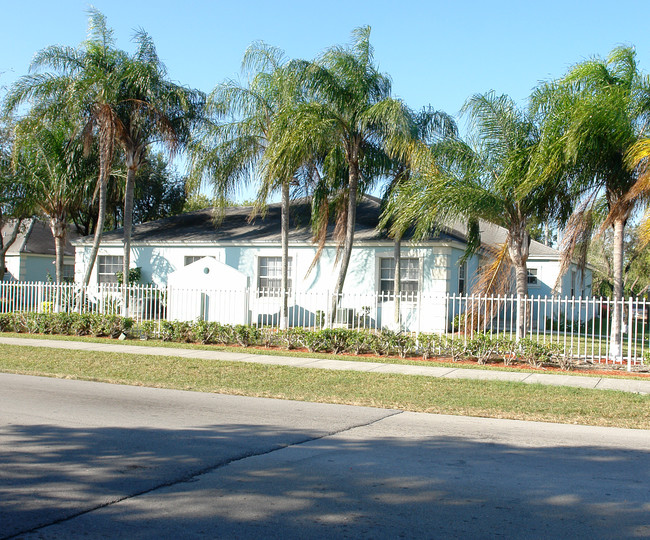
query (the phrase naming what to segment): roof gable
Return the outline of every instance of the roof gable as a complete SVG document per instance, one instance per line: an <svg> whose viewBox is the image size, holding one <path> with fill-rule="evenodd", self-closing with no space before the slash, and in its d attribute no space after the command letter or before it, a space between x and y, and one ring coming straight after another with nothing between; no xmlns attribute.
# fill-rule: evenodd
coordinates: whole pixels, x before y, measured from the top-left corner
<svg viewBox="0 0 650 540"><path fill-rule="evenodd" d="M48 255L55 256L56 252L54 238L48 223L43 220L31 218L22 221L18 235L15 241L9 249L7 255L23 253L28 254ZM81 237L73 226L69 225L64 250L64 255L69 256L74 256L74 248L71 242ZM17 225L17 220L11 220L2 227L1 232L4 240L9 237Z"/></svg>

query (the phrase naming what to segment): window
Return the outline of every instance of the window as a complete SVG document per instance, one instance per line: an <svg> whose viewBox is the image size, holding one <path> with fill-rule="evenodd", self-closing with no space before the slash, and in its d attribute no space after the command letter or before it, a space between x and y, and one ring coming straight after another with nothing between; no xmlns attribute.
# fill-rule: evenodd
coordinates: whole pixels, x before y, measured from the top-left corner
<svg viewBox="0 0 650 540"><path fill-rule="evenodd" d="M107 283L118 283L116 273L122 271L123 263L123 256L107 255L100 255L98 258L98 284Z"/></svg>
<svg viewBox="0 0 650 540"><path fill-rule="evenodd" d="M213 256L199 255L195 256L185 256L184 259L184 266L187 266L199 260L207 257L211 257L214 258Z"/></svg>
<svg viewBox="0 0 650 540"><path fill-rule="evenodd" d="M281 291L282 257L258 257L258 292L260 296L277 296ZM292 258L288 257L288 279L287 288L292 289Z"/></svg>
<svg viewBox="0 0 650 540"><path fill-rule="evenodd" d="M528 268L527 271L527 281L528 285L535 286L539 285L538 284L538 269L534 268Z"/></svg>
<svg viewBox="0 0 650 540"><path fill-rule="evenodd" d="M570 296L573 297L576 295L576 281L577 273L575 269L574 268L571 272L571 281L570 292Z"/></svg>
<svg viewBox="0 0 650 540"><path fill-rule="evenodd" d="M420 266L418 258L400 258L401 273L400 282L400 291L403 293L417 293L419 289ZM395 266L394 258L380 258L380 294L390 294L394 292Z"/></svg>
<svg viewBox="0 0 650 540"><path fill-rule="evenodd" d="M63 273L62 277L64 282L73 282L74 280L74 265L72 264L64 264L63 267Z"/></svg>
<svg viewBox="0 0 650 540"><path fill-rule="evenodd" d="M466 268L467 266L465 262L464 264L460 265L458 271L458 291L459 295L466 295Z"/></svg>

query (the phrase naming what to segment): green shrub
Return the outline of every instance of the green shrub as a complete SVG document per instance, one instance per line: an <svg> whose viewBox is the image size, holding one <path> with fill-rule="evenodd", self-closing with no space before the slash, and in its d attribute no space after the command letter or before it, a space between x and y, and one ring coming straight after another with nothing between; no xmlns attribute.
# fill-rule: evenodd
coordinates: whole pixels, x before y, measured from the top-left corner
<svg viewBox="0 0 650 540"><path fill-rule="evenodd" d="M505 336L497 337L496 344L496 353L503 361L505 366L510 366L517 357L517 353L518 347L516 341L513 339Z"/></svg>
<svg viewBox="0 0 650 540"><path fill-rule="evenodd" d="M257 327L239 324L234 326L232 334L237 344L243 347L253 346L259 344L261 340L261 335Z"/></svg>
<svg viewBox="0 0 650 540"><path fill-rule="evenodd" d="M259 329L260 333L260 341L263 346L267 348L281 345L281 333L275 329L267 327L263 327Z"/></svg>
<svg viewBox="0 0 650 540"><path fill-rule="evenodd" d="M468 339L465 345L466 353L476 358L478 364L485 365L497 350L498 345L497 340L488 334L480 333L476 333L472 338Z"/></svg>
<svg viewBox="0 0 650 540"><path fill-rule="evenodd" d="M62 313L53 314L54 316L53 318L52 333L63 335L71 335L74 333L73 329L77 314L73 313L69 313L62 312Z"/></svg>
<svg viewBox="0 0 650 540"><path fill-rule="evenodd" d="M442 336L438 334L428 334L422 333L417 336L417 349L421 354L423 359L427 360L439 354L442 348L441 345Z"/></svg>
<svg viewBox="0 0 650 540"><path fill-rule="evenodd" d="M91 334L91 328L93 319L93 315L87 313L77 314L74 320L72 326L72 330L75 335L80 336L86 336Z"/></svg>
<svg viewBox="0 0 650 540"><path fill-rule="evenodd" d="M142 321L138 327L138 331L140 338L145 340L152 339L158 337L159 331L158 333L157 323L154 321Z"/></svg>
<svg viewBox="0 0 650 540"><path fill-rule="evenodd" d="M540 367L545 363L549 363L557 352L557 346L549 343L542 343L534 341L528 338L520 340L519 345L520 354L523 359L533 367Z"/></svg>
<svg viewBox="0 0 650 540"><path fill-rule="evenodd" d="M19 320L15 313L4 313L0 315L0 332L19 332L20 325Z"/></svg>
<svg viewBox="0 0 650 540"><path fill-rule="evenodd" d="M451 357L455 363L464 357L468 356L468 352L466 344L466 339L463 337L441 336L440 342L442 355Z"/></svg>
<svg viewBox="0 0 650 540"><path fill-rule="evenodd" d="M204 344L210 344L215 343L216 334L218 330L217 323L202 320L198 320L193 323L191 330L192 341Z"/></svg>
<svg viewBox="0 0 650 540"><path fill-rule="evenodd" d="M347 340L347 351L356 354L364 354L370 352L372 349L374 341L376 341L376 336L373 332L366 330L359 330L350 333Z"/></svg>
<svg viewBox="0 0 650 540"><path fill-rule="evenodd" d="M416 342L412 335L404 332L397 332L387 336L388 348L393 355L396 352L400 358L405 358L416 349Z"/></svg>
<svg viewBox="0 0 650 540"><path fill-rule="evenodd" d="M341 329L323 329L318 332L322 343L323 351L330 351L336 354L347 351L348 343L350 335L357 332L353 330Z"/></svg>

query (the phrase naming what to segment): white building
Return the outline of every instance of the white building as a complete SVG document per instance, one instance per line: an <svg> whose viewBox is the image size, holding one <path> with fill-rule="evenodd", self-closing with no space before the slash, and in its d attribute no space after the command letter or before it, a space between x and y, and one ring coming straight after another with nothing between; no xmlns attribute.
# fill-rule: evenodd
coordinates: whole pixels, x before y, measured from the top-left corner
<svg viewBox="0 0 650 540"><path fill-rule="evenodd" d="M254 322L280 287L280 204L272 204L264 216L249 222L250 207L228 207L222 221L216 222L212 208L134 226L131 247L131 266L141 268L143 282L179 289L227 290L260 289L264 291L253 296L254 300L242 309L251 311ZM466 247L465 229L461 226L451 226L424 241L412 242L408 233L402 241L402 292L442 297L448 294L469 294L481 254L475 255L463 265L459 264ZM343 291L358 316L368 309L379 294L389 295L394 286L393 240L377 228L380 212L379 199L364 196L358 207L354 246ZM333 227L318 261L309 272L318 249L312 240L309 203L305 199L292 203L289 242L290 289L294 298L328 294L334 287L338 271L336 243L332 240ZM559 252L540 243L531 241L529 263L529 295L551 295L559 271ZM90 283L116 282L115 272L121 272L123 248L122 229L104 235ZM591 277L588 273L583 286L572 271L562 281L560 295L590 295ZM76 251L76 282L82 279L92 243L91 236L75 241ZM506 229L482 222L481 231L482 241L487 244L504 243L506 236ZM184 319L211 318L209 313L220 301L212 298L212 308L206 308L204 296L202 301L196 300L194 308L184 308ZM380 305L384 320L390 319L393 305L389 298ZM428 320L433 321L441 310L422 301L421 309L432 309ZM169 309L176 309L170 299Z"/></svg>

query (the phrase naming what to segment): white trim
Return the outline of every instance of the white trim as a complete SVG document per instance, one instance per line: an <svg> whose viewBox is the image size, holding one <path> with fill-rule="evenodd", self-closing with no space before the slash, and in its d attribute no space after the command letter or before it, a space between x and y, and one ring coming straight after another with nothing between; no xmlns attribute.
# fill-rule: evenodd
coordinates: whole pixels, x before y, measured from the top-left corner
<svg viewBox="0 0 650 540"><path fill-rule="evenodd" d="M423 288L423 268L424 258L423 254L418 253L413 250L400 250L400 260L409 259L416 259L418 262L417 269L418 267L418 277L417 282L418 288L418 292L421 292ZM394 259L394 250L393 252L379 253L375 253L375 284L374 289L377 294L381 294L381 259Z"/></svg>
<svg viewBox="0 0 650 540"><path fill-rule="evenodd" d="M254 264L252 282L256 290L259 289L259 260L261 257L272 258L282 258L281 250L273 250L269 253L256 253L254 256ZM288 265L291 283L291 287L288 287L292 294L296 292L297 282L297 270L296 261L297 257L295 253L289 252L288 255Z"/></svg>

